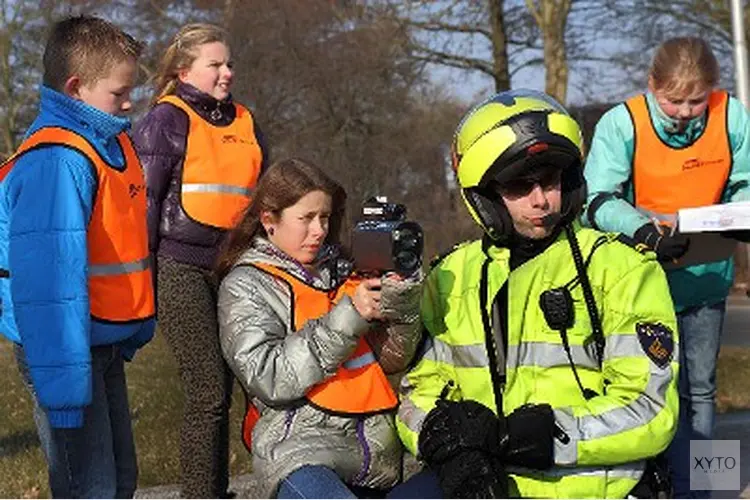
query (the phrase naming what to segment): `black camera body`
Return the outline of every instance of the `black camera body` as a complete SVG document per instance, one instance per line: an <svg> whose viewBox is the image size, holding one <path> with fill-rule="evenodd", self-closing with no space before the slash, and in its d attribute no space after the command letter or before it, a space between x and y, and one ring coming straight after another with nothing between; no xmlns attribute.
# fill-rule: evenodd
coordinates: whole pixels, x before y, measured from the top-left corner
<svg viewBox="0 0 750 500"><path fill-rule="evenodd" d="M367 200L363 206L362 217L355 225L352 232L351 249L355 269L358 273L380 275L392 270L405 278L421 267L424 242L423 231L418 223L406 220L406 208L403 204L389 203L386 197L377 196Z"/></svg>

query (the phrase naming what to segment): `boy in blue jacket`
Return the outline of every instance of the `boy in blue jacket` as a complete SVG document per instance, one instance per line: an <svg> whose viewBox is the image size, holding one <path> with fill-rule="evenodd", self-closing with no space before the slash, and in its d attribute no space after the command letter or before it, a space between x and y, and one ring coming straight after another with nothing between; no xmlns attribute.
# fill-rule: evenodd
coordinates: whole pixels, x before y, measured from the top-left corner
<svg viewBox="0 0 750 500"><path fill-rule="evenodd" d="M94 17L82 16L65 19L54 26L45 48L40 110L18 151L0 169L0 332L14 343L19 369L34 399L34 418L48 465L50 487L53 497L132 498L136 487L137 469L123 363L152 338L155 324L153 292L147 242L145 190L142 171L128 136L129 120L123 116L131 109L130 93L135 83L142 44L108 22Z"/></svg>

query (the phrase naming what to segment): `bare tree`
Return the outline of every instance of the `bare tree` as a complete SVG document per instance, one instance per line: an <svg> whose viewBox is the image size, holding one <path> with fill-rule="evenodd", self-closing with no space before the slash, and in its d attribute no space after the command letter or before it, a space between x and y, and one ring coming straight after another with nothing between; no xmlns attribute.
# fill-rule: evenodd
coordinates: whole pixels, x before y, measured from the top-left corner
<svg viewBox="0 0 750 500"><path fill-rule="evenodd" d="M571 7L572 0L525 0L526 4L542 34L543 46L543 54L545 69L545 91L562 103L566 102L568 82L568 66L566 46L565 42L566 26Z"/></svg>
<svg viewBox="0 0 750 500"><path fill-rule="evenodd" d="M497 91L510 89L510 78L504 0L490 0L476 1L453 0L440 2L428 1L400 2L396 1L374 2L374 8L399 23L408 33L408 52L416 60L428 63L461 69L478 71L490 77L494 82Z"/></svg>

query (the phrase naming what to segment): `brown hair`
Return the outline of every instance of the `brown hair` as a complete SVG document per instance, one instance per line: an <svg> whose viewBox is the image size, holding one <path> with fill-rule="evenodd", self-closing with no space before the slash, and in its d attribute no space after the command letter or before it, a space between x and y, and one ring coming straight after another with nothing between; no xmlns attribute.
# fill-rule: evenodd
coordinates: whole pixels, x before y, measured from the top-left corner
<svg viewBox="0 0 750 500"><path fill-rule="evenodd" d="M667 40L659 46L653 58L649 72L649 79L654 89L663 91L668 95L680 95L689 94L703 88L710 89L718 84L720 73L718 62L709 44L700 37L678 37Z"/></svg>
<svg viewBox="0 0 750 500"><path fill-rule="evenodd" d="M308 161L296 158L291 158L276 162L262 176L255 189L252 201L241 220L228 236L217 261L216 274L219 279L223 278L229 271L243 252L248 249L256 235L266 236L265 230L260 221L261 214L267 211L279 218L283 210L295 204L303 197L312 191L323 191L332 197L332 209L326 243L338 244L340 240L340 234L346 202L346 193L338 183L325 174L323 170Z"/></svg>
<svg viewBox="0 0 750 500"><path fill-rule="evenodd" d="M43 57L43 84L55 90L62 91L67 80L74 75L80 78L83 85L89 86L106 77L115 65L129 58L137 59L141 55L144 45L111 23L97 17L83 15L64 19L54 25L47 41Z"/></svg>
<svg viewBox="0 0 750 500"><path fill-rule="evenodd" d="M194 23L183 26L175 35L161 58L158 70L154 78L155 84L155 91L152 104L156 103L160 98L174 93L177 84L179 72L189 68L198 56L197 48L202 45L210 43L219 42L228 45L226 32L220 27L215 25L202 23Z"/></svg>

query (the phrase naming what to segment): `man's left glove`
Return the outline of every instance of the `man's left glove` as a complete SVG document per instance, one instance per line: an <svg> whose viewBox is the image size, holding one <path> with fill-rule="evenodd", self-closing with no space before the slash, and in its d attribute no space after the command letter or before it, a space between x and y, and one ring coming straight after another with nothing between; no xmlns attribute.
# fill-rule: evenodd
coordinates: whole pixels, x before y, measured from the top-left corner
<svg viewBox="0 0 750 500"><path fill-rule="evenodd" d="M534 405L530 404L519 407L506 417L506 421L508 438L501 445L505 463L538 470L545 470L551 468L554 464L554 449L555 423L554 415L551 407L547 404Z"/></svg>

